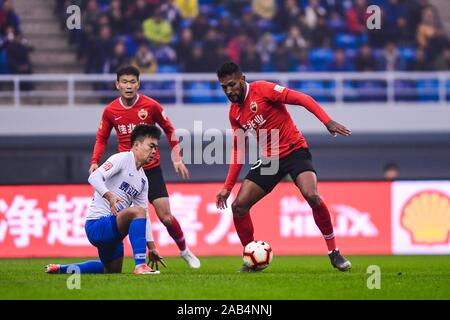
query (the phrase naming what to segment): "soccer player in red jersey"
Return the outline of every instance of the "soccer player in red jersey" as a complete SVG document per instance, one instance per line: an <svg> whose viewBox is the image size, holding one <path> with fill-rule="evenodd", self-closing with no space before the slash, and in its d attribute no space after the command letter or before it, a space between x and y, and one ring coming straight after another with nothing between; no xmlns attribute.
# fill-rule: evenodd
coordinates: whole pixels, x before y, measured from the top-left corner
<svg viewBox="0 0 450 320"><path fill-rule="evenodd" d="M105 151L112 128L116 130L119 144L118 145L119 152L130 151L130 137L134 127L139 124L158 125L162 128L166 135L172 152L172 158L175 171L185 179L189 178L189 172L181 159L179 143L175 130L160 104L151 98L138 93L140 85L139 79L140 71L131 65L120 69L117 73L116 87L120 94L120 97L111 102L104 110L96 138L89 174L98 168L98 163ZM164 224L180 250L180 255L191 268L200 268L200 260L187 248L183 232L177 220L171 213L168 195L165 182L160 166L160 155L158 150L154 160L144 167L144 170L149 182L148 200L153 206L160 221Z"/></svg>
<svg viewBox="0 0 450 320"><path fill-rule="evenodd" d="M233 142L232 159L224 187L216 196L216 204L218 208L223 209L227 206L226 202L237 179L242 166L241 160L243 152L237 141L238 131L245 132L253 131L257 136L258 142L262 150L261 159L254 164L244 180L232 205L233 219L236 230L243 246L254 240L254 231L250 213L251 207L269 193L288 173L312 209L314 219L326 242L328 249L328 253L332 266L342 271L351 269L351 263L341 254L336 246L332 223L329 210L317 191L317 179L307 142L295 125L284 104L301 105L314 114L326 127L334 137L338 134L346 136L351 134L350 129L334 121L330 117L314 99L307 95L281 86L277 84L265 81L247 82L238 65L232 62L226 62L217 72L219 81L226 95L231 102L229 118L233 131ZM256 271L244 265L239 271L244 272ZM275 173L269 174L271 166L277 169ZM263 141L260 132L266 132Z"/></svg>

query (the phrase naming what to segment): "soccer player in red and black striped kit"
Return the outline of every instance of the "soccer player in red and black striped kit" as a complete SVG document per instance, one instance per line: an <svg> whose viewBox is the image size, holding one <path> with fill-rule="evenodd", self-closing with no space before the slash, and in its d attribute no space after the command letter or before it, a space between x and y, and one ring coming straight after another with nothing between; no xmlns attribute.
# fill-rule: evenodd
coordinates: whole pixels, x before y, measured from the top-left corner
<svg viewBox="0 0 450 320"><path fill-rule="evenodd" d="M351 134L350 129L334 121L330 117L316 101L308 95L286 88L274 83L263 81L247 82L238 65L232 62L228 62L223 64L217 72L218 79L224 91L231 103L229 118L234 134L232 156L229 170L224 187L216 196L216 204L218 208L223 209L227 206L226 202L237 179L242 166L242 144L237 143L238 131L245 132L253 131L256 135L262 151L260 160L252 166L241 186L236 198L232 204L233 219L236 230L243 246L254 240L254 231L250 213L251 207L269 193L288 173L312 209L314 219L326 242L328 249L328 253L332 266L342 271L351 269L351 263L341 254L336 246L334 232L329 210L317 191L317 179L316 174L306 140L297 128L286 108L286 104L299 105L304 107L315 115L326 127L334 137L338 134L346 136ZM276 161L278 167L274 174L267 174ZM244 272L256 271L244 265L239 271ZM265 130L266 135L264 139L260 139L260 130Z"/></svg>
<svg viewBox="0 0 450 320"><path fill-rule="evenodd" d="M112 128L117 132L119 152L130 151L130 137L134 127L139 124L159 125L165 133L172 151L172 160L175 171L185 179L189 178L189 172L181 159L179 141L175 134L175 130L160 104L152 98L138 93L140 84L139 79L140 71L132 66L127 66L120 69L117 73L116 87L120 94L120 97L111 102L104 110L96 138L89 174L98 168L98 164L105 151ZM200 268L200 260L187 248L183 232L177 220L171 213L168 195L165 182L160 166L160 155L158 150L154 160L143 168L149 182L148 200L153 206L159 219L166 227L168 232L178 246L181 256L191 268Z"/></svg>

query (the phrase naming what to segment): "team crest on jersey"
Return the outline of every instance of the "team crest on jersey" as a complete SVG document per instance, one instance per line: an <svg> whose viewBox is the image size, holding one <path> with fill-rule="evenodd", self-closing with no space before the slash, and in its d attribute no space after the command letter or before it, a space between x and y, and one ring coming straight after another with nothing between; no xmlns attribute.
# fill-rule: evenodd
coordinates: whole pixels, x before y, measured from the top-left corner
<svg viewBox="0 0 450 320"><path fill-rule="evenodd" d="M256 102L254 101L252 101L250 105L250 110L254 113L258 112L257 111L258 106Z"/></svg>
<svg viewBox="0 0 450 320"><path fill-rule="evenodd" d="M138 111L138 115L141 120L145 120L146 119L148 115L148 111L144 109L142 109Z"/></svg>
<svg viewBox="0 0 450 320"><path fill-rule="evenodd" d="M102 166L105 171L106 171L110 170L113 166L113 164L111 162L107 161L102 165Z"/></svg>

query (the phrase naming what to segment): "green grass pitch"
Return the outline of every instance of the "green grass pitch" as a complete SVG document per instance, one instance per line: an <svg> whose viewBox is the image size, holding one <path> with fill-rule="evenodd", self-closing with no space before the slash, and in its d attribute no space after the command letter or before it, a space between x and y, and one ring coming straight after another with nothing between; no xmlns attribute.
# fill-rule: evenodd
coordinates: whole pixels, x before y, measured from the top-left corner
<svg viewBox="0 0 450 320"><path fill-rule="evenodd" d="M133 262L129 257L124 261L124 274L104 275L81 275L81 289L67 289L67 281L70 275L50 275L44 273L44 265L51 262L77 262L81 259L0 259L0 299L160 299L181 300L206 299L210 300L227 299L233 300L248 299L285 299L289 300L312 299L450 299L450 255L441 256L348 256L354 266L350 272L340 272L332 268L326 256L275 256L271 266L262 272L241 274L236 272L242 261L240 257L201 257L202 268L198 270L190 270L179 257L166 257L168 269L162 268L161 275L143 275L139 276L132 274ZM367 289L367 280L372 275L366 272L369 265L376 265L380 267L381 275L381 289Z"/></svg>

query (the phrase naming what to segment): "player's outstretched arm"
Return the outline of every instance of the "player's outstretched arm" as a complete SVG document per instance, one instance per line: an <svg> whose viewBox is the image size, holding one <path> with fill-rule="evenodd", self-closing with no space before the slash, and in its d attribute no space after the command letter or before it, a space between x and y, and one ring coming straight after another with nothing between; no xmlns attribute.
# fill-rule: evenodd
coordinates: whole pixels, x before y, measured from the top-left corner
<svg viewBox="0 0 450 320"><path fill-rule="evenodd" d="M331 134L335 137L339 134L344 136L348 136L351 134L351 130L345 126L333 120L330 120L326 125L326 127Z"/></svg>

